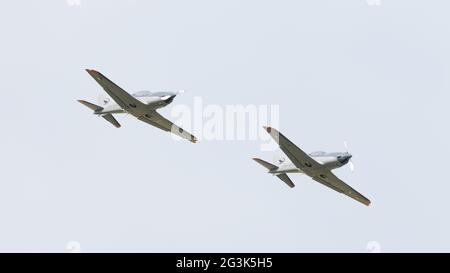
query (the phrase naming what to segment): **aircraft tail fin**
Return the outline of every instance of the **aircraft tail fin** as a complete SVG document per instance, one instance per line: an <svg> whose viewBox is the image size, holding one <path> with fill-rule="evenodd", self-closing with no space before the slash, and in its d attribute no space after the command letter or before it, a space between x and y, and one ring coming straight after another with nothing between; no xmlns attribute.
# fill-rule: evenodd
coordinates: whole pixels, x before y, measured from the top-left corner
<svg viewBox="0 0 450 273"><path fill-rule="evenodd" d="M96 112L103 110L104 108L99 106L83 100L78 100L78 102L79 102L92 110Z"/></svg>
<svg viewBox="0 0 450 273"><path fill-rule="evenodd" d="M272 164L261 159L257 158L253 158L254 162L255 161L270 171L275 170L279 167L277 166Z"/></svg>
<svg viewBox="0 0 450 273"><path fill-rule="evenodd" d="M273 171L279 168L279 167L275 165L258 158L253 158L254 162L255 161L270 171ZM291 188L295 187L295 185L291 180L286 173L279 173L281 174L277 174L276 176L285 183Z"/></svg>
<svg viewBox="0 0 450 273"><path fill-rule="evenodd" d="M112 114L104 114L106 115L102 115L102 117L113 125L117 128L120 128L121 127L120 122L119 124L117 120L116 120Z"/></svg>

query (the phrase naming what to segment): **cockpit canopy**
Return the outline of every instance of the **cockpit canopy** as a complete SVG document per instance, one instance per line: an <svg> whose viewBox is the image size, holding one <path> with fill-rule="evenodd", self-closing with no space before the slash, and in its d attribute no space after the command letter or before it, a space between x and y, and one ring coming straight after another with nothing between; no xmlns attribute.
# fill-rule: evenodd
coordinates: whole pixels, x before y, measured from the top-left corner
<svg viewBox="0 0 450 273"><path fill-rule="evenodd" d="M322 156L326 155L326 152L322 151L316 151L311 153L310 152L310 156Z"/></svg>
<svg viewBox="0 0 450 273"><path fill-rule="evenodd" d="M157 97L172 96L176 95L176 93L172 92L158 92L142 91L138 91L138 92L131 94L135 97L148 97L153 96Z"/></svg>
<svg viewBox="0 0 450 273"><path fill-rule="evenodd" d="M148 97L153 95L152 92L148 91L139 91L137 92L133 94L131 94L135 97Z"/></svg>

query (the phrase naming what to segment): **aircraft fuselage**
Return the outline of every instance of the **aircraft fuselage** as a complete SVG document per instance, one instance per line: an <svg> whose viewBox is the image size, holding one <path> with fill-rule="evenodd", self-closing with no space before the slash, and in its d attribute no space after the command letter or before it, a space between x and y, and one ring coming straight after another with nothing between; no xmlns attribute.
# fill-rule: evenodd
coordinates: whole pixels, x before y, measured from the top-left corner
<svg viewBox="0 0 450 273"><path fill-rule="evenodd" d="M148 110L155 110L166 106L172 102L173 98L168 98L170 99L163 100L161 96L153 96L137 97L135 96L136 99L145 104L148 106ZM107 114L112 114L129 113L133 115L138 115L138 116L142 113L135 113L132 111L126 111L120 107L117 103L116 103L112 101L104 105L102 111L95 112L94 114L102 115ZM175 97L175 95L172 96Z"/></svg>
<svg viewBox="0 0 450 273"><path fill-rule="evenodd" d="M349 162L346 160L342 162L337 159L337 155L341 155L345 156L347 154L341 153L332 153L332 154L321 156L311 156L312 160L313 159L330 170L331 170L342 167ZM281 163L276 170L275 170L269 172L275 174L284 173L304 173L301 169L297 168L293 163L289 161L284 161L286 162Z"/></svg>

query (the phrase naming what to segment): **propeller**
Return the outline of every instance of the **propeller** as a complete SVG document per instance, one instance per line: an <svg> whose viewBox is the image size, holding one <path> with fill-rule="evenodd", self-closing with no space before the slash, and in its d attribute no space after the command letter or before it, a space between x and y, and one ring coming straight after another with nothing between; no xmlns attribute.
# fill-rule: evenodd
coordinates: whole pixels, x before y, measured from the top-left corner
<svg viewBox="0 0 450 273"><path fill-rule="evenodd" d="M349 164L350 171L353 173L354 171L354 165L351 159L350 159L348 164Z"/></svg>
<svg viewBox="0 0 450 273"><path fill-rule="evenodd" d="M350 170L353 174L354 171L354 162L353 164L352 159L350 159L348 163ZM347 154L351 154L349 152L348 144L346 140L344 142L344 146Z"/></svg>

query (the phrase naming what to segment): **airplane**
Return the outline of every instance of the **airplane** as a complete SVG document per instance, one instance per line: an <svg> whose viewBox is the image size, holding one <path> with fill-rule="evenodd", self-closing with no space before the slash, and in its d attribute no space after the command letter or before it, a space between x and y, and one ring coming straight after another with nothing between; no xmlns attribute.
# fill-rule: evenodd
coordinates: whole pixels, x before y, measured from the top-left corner
<svg viewBox="0 0 450 273"><path fill-rule="evenodd" d="M269 173L275 175L292 189L295 185L291 180L287 174L290 173L302 173L308 175L314 180L338 192L346 195L367 206L372 202L334 175L331 170L341 167L349 163L350 168L353 172L353 163L349 160L353 157L348 151L343 153L327 153L321 151L307 154L303 151L277 130L271 127L263 127L278 144L280 148L290 161L278 160L279 166L275 165L258 158L252 158L258 163L267 169Z"/></svg>
<svg viewBox="0 0 450 273"><path fill-rule="evenodd" d="M197 138L160 115L156 110L171 104L178 93L172 92L158 92L140 91L133 94L129 94L98 71L91 69L85 69L96 81L112 99L106 98L103 101L103 105L99 106L84 100L77 101L94 111L94 114L102 117L116 127L120 128L121 126L118 121L114 118L113 114L128 113L140 120L158 128L164 131L171 132L196 144Z"/></svg>

